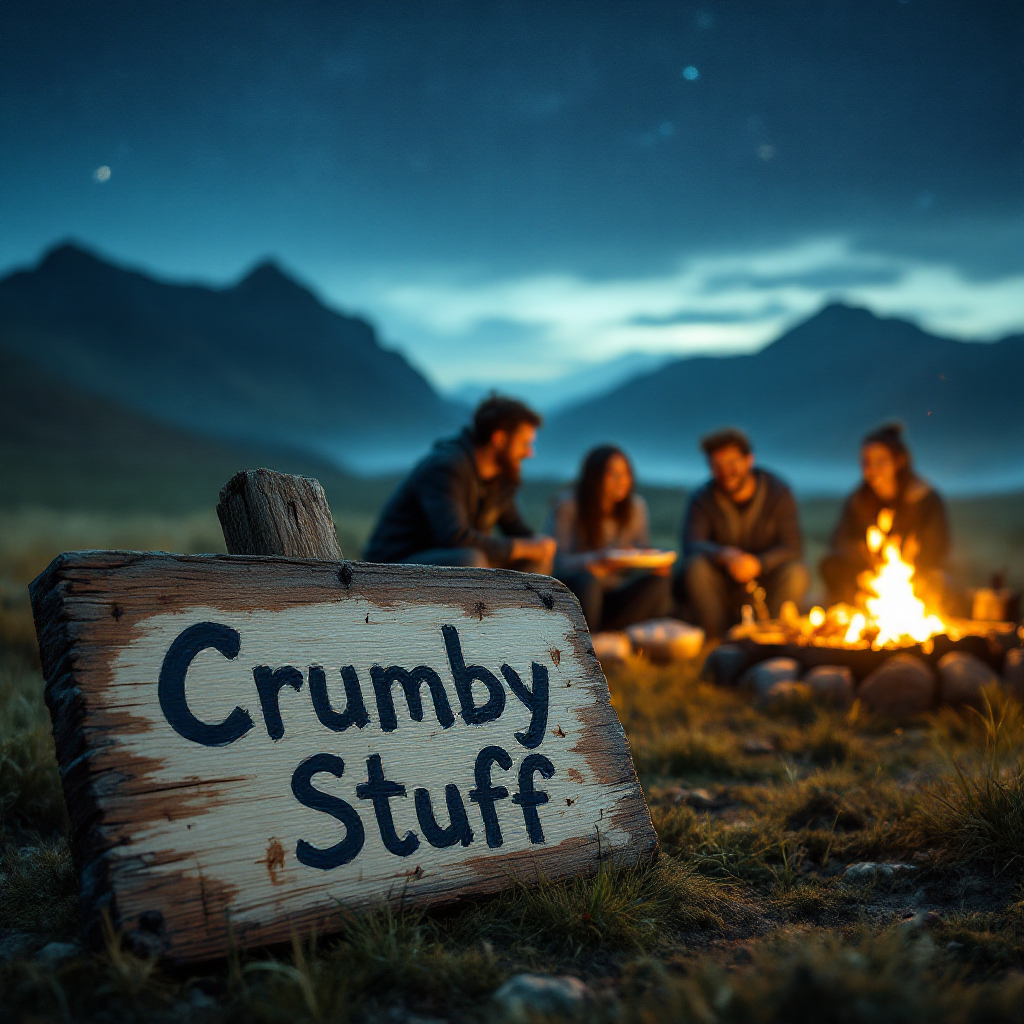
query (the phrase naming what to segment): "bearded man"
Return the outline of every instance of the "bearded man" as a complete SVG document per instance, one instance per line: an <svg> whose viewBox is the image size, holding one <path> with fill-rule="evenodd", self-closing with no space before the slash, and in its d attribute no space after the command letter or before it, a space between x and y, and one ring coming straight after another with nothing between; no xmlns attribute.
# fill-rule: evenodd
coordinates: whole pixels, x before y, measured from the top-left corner
<svg viewBox="0 0 1024 1024"><path fill-rule="evenodd" d="M809 574L802 561L803 546L796 502L790 489L780 478L755 466L754 454L746 434L732 427L706 436L701 442L713 479L696 491L689 501L682 533L683 566L676 580L676 598L688 605L708 636L719 639L738 618L742 603L752 603L751 592L756 585L765 588L768 612L775 618L786 600L801 604L809 584Z"/></svg>
<svg viewBox="0 0 1024 1024"><path fill-rule="evenodd" d="M535 534L523 520L515 502L523 460L533 456L533 443L542 418L521 401L492 394L476 408L471 425L456 437L437 442L431 452L415 466L388 501L362 556L366 561L454 566L498 567L550 574L555 551L555 540Z"/></svg>

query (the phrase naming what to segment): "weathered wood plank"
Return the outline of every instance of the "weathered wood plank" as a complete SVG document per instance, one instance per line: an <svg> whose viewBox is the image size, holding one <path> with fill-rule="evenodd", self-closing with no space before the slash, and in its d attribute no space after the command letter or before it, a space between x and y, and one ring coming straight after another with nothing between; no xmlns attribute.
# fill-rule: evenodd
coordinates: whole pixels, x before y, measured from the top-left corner
<svg viewBox="0 0 1024 1024"><path fill-rule="evenodd" d="M272 558L89 552L60 556L32 585L32 598L61 773L72 823L72 846L81 869L83 913L94 926L103 908L133 940L178 963L222 955L230 932L242 947L286 940L293 930L336 928L339 910L391 902L431 904L498 890L513 877L555 879L595 871L604 856L626 864L649 860L658 845L628 749L578 606L567 589L552 579L504 571L394 566Z"/></svg>
<svg viewBox="0 0 1024 1024"><path fill-rule="evenodd" d="M217 510L228 551L233 554L277 556L339 560L343 557L328 503L321 484L316 479L279 473L268 469L240 471L221 489Z"/></svg>

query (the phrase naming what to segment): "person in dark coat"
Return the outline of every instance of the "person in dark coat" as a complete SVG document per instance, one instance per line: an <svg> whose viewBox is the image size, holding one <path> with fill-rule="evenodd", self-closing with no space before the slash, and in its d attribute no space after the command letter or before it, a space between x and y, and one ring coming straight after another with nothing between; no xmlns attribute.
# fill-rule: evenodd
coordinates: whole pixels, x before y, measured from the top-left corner
<svg viewBox="0 0 1024 1024"><path fill-rule="evenodd" d="M730 428L706 436L701 442L713 479L696 491L689 501L682 531L683 563L675 581L676 598L689 607L709 637L722 637L730 625L738 621L741 605L752 602L751 593L756 586L764 587L769 614L778 616L783 603L790 600L800 605L809 586L809 574L802 561L803 547L797 505L791 490L778 476L756 466L750 442L742 431Z"/></svg>
<svg viewBox="0 0 1024 1024"><path fill-rule="evenodd" d="M888 424L864 437L861 448L862 484L847 498L829 544L829 549L818 568L827 588L829 603L853 603L858 591L857 576L872 566L866 538L868 527L878 524L879 514L884 509L893 515L888 537L899 538L903 557L914 565L917 586L940 604L947 587L944 570L951 545L946 508L941 496L926 482L914 474L911 456L899 424Z"/></svg>
<svg viewBox="0 0 1024 1024"><path fill-rule="evenodd" d="M634 492L634 473L623 450L608 444L593 448L584 458L577 484L558 496L549 514L546 529L558 543L553 573L575 593L591 631L614 630L668 613L671 598L669 572L629 570L628 552L650 547L648 510L645 500Z"/></svg>
<svg viewBox="0 0 1024 1024"><path fill-rule="evenodd" d="M542 417L516 399L493 395L477 406L471 426L455 438L439 441L430 453L414 467L386 504L363 553L364 560L374 562L510 568L550 574L556 545L550 537L536 536L522 518L514 499L520 482L522 462L533 455L533 442Z"/></svg>

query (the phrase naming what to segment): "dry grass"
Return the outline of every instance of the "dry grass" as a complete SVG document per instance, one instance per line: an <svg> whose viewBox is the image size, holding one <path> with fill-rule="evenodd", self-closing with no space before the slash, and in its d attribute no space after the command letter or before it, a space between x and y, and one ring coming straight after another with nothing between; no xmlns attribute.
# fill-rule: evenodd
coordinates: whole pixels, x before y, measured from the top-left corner
<svg viewBox="0 0 1024 1024"><path fill-rule="evenodd" d="M171 975L131 954L111 932L104 949L49 963L35 960L35 951L50 941L75 941L79 927L74 873L63 834L66 823L32 645L8 640L0 656L0 1020L403 1021L410 1014L470 1023L493 1018L490 994L508 977L523 970L582 976L596 994L588 1019L644 1022L693 1021L743 1024L773 1021L1020 1021L1024 998L1024 874L1021 806L1024 708L1001 695L983 713L943 711L917 729L897 730L867 716L813 707L771 717L753 709L740 695L701 683L696 664L659 669L640 661L609 672L614 703L625 725L662 845L661 859L651 869L603 870L593 878L512 886L491 899L446 912L388 911L349 918L342 935L297 939L289 948L238 955L201 973ZM855 886L842 879L846 864L864 860L901 861L918 869L906 877ZM938 913L930 928L900 924L904 916Z"/></svg>

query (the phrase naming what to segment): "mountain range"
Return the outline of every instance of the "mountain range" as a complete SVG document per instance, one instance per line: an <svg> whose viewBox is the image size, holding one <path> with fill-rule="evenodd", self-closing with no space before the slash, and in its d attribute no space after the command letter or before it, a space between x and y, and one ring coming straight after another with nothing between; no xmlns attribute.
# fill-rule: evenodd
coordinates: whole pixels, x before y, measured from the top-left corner
<svg viewBox="0 0 1024 1024"><path fill-rule="evenodd" d="M35 268L13 273L0 282L0 346L90 391L158 419L212 436L266 441L328 452L352 464L403 464L438 434L452 430L462 418L463 409L441 397L401 354L383 347L369 322L333 311L271 262L262 263L233 287L220 289L158 281L144 274L115 266L76 246L63 244L49 252Z"/></svg>
<svg viewBox="0 0 1024 1024"><path fill-rule="evenodd" d="M933 335L904 320L879 317L866 310L833 303L753 355L679 359L553 416L545 430L543 457L549 467L565 469L571 454L605 438L625 446L648 476L694 481L704 473L698 442L702 435L720 426L735 425L749 431L760 460L785 472L802 490L827 492L846 487L855 476L859 440L884 420L901 420L921 470L945 486L967 491L1006 490L1024 486L1024 334L993 342L963 342Z"/></svg>
<svg viewBox="0 0 1024 1024"><path fill-rule="evenodd" d="M0 371L10 378L5 394L52 394L51 402L89 416L90 394L117 406L120 428L146 438L154 420L184 428L191 436L311 452L357 470L388 471L406 464L436 436L452 432L467 416L467 407L442 396L401 354L383 347L369 322L330 309L273 263L263 263L230 288L169 283L113 265L76 246L64 245L49 252L36 267L0 279ZM750 432L761 460L784 473L806 492L844 489L855 478L858 441L884 419L902 419L922 470L943 486L964 490L1006 490L1024 486L1024 334L989 343L957 341L927 333L912 323L833 303L754 355L678 358L553 412L540 437L533 473L563 477L574 472L583 450L604 440L623 444L646 478L689 483L704 475L697 439L712 428L734 423ZM17 436L17 423L9 414L0 421L1 443ZM129 413L143 418L133 426L125 418Z"/></svg>

